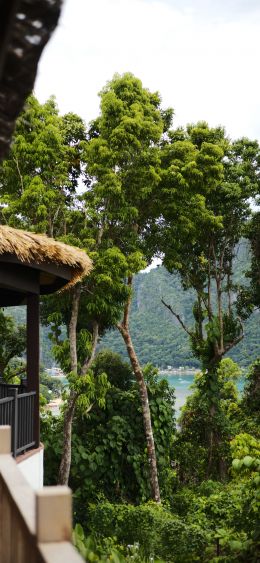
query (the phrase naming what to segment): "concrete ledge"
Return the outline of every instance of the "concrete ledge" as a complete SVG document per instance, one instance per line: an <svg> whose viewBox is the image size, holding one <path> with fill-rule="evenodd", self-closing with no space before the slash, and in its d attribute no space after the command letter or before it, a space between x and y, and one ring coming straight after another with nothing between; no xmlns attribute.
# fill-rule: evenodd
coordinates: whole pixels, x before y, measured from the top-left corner
<svg viewBox="0 0 260 563"><path fill-rule="evenodd" d="M29 450L23 454L19 454L15 460L17 464L18 464L28 459L36 454L37 454L43 450L44 450L44 448L43 444L39 444L41 445L37 448L32 448L34 449Z"/></svg>
<svg viewBox="0 0 260 563"><path fill-rule="evenodd" d="M40 543L38 546L41 554L45 563L82 563L83 559L71 544L67 542L60 542L58 543L52 543L44 544Z"/></svg>

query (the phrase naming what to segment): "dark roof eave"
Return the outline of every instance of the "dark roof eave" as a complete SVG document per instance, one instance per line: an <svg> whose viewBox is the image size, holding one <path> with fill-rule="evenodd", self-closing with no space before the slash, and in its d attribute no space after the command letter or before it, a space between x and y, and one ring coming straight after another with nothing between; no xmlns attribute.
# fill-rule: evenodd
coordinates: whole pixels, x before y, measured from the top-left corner
<svg viewBox="0 0 260 563"><path fill-rule="evenodd" d="M0 119L0 161L7 154L10 144L16 120L23 107L25 101L33 88L39 59L43 49L56 26L59 18L62 0L14 0L3 0L0 4Z"/></svg>

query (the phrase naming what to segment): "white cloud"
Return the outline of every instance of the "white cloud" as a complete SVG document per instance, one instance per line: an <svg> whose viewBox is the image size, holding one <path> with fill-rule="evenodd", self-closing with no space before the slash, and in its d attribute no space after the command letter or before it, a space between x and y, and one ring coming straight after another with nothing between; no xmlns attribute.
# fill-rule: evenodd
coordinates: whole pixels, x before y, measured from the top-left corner
<svg viewBox="0 0 260 563"><path fill-rule="evenodd" d="M223 124L232 138L244 135L260 138L260 123L259 100L260 80L258 70L258 58L260 11L255 0L247 1L222 0L218 2L203 0L97 0L90 2L83 0L67 0L59 26L43 55L35 88L37 96L43 101L51 94L55 94L62 112L73 111L79 114L88 122L98 114L99 100L97 94L114 73L130 71L142 79L144 85L152 90L160 90L164 106L174 106L176 115L175 123L182 124L204 118L212 125Z"/></svg>

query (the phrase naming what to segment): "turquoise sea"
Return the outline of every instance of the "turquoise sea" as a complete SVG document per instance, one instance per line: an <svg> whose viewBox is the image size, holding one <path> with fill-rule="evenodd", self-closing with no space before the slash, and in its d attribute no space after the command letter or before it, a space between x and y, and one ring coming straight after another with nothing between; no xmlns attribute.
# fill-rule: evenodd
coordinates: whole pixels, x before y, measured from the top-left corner
<svg viewBox="0 0 260 563"><path fill-rule="evenodd" d="M168 380L170 386L175 387L175 392L176 400L175 407L178 415L179 410L184 404L188 395L192 394L192 389L189 387L193 384L195 373L186 373L184 372L173 374L162 372L161 371L160 376ZM244 379L240 379L237 384L239 391L243 390L244 383Z"/></svg>
<svg viewBox="0 0 260 563"><path fill-rule="evenodd" d="M180 409L184 404L187 397L194 391L190 388L194 380L195 374L190 372L188 373L182 371L178 373L164 372L160 372L160 377L166 379L169 383L169 385L175 389L175 395L176 399L175 403L176 415L178 416ZM244 386L244 378L241 378L237 384L238 390L241 392ZM66 385L68 384L67 379L63 376L64 377L59 376L60 380Z"/></svg>

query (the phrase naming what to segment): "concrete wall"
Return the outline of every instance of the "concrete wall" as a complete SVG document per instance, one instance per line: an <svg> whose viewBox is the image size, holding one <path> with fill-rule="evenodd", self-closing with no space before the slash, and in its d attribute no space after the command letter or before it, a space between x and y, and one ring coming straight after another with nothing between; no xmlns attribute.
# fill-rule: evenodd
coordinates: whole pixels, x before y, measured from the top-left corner
<svg viewBox="0 0 260 563"><path fill-rule="evenodd" d="M17 463L18 467L29 484L34 490L40 489L43 485L43 456L44 450L42 446L36 450L32 450L26 454L17 458Z"/></svg>

